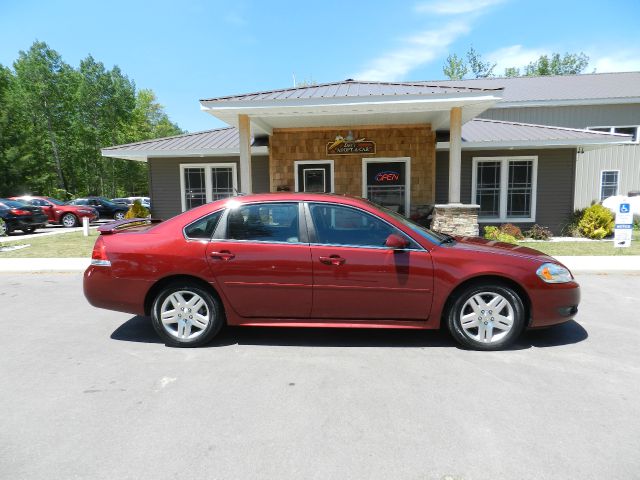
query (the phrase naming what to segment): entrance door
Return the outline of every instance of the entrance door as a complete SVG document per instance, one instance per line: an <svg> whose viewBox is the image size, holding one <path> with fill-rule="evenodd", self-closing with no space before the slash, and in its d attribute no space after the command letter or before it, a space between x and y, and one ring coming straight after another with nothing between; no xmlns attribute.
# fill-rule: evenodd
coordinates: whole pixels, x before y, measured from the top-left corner
<svg viewBox="0 0 640 480"><path fill-rule="evenodd" d="M406 216L409 208L409 158L403 158L401 159L363 159L363 196L373 202L388 208L396 212Z"/></svg>
<svg viewBox="0 0 640 480"><path fill-rule="evenodd" d="M295 162L296 170L296 183L295 188L296 192L325 193L333 193L333 161L299 161Z"/></svg>

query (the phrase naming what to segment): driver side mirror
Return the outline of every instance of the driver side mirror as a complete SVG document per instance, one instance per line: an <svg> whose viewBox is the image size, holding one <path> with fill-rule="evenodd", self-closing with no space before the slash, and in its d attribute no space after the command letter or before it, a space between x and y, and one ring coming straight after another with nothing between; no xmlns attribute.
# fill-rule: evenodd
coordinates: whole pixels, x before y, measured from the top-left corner
<svg viewBox="0 0 640 480"><path fill-rule="evenodd" d="M401 236L397 234L391 233L387 238L385 242L385 246L394 249L404 249L408 247L410 243L406 239Z"/></svg>

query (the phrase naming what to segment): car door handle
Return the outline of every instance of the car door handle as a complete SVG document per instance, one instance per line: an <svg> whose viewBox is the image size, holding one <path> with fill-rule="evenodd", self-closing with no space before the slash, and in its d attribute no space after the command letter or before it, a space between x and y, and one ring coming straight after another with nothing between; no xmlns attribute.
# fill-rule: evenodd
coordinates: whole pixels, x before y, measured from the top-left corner
<svg viewBox="0 0 640 480"><path fill-rule="evenodd" d="M219 252L212 252L211 251L210 256L215 259L220 259L225 261L229 261L235 257L235 254L234 254L227 250L223 250Z"/></svg>
<svg viewBox="0 0 640 480"><path fill-rule="evenodd" d="M320 256L319 258L320 262L329 265L334 265L338 266L343 265L346 261L346 260L338 255L332 255L330 256Z"/></svg>

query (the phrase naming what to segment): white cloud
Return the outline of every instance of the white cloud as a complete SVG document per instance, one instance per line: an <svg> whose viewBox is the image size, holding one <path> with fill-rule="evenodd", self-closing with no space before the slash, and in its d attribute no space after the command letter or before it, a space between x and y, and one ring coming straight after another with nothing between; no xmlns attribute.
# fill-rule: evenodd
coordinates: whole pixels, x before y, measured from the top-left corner
<svg viewBox="0 0 640 480"><path fill-rule="evenodd" d="M382 55L371 62L367 68L356 74L352 78L375 81L389 81L405 79L408 72L439 57L446 52L448 47L459 37L470 32L470 26L465 22L451 22L440 28L426 30L403 41L404 45L396 50Z"/></svg>
<svg viewBox="0 0 640 480"><path fill-rule="evenodd" d="M524 71L524 67L531 62L536 60L542 55L551 53L551 49L541 48L526 48L521 45L512 45L495 50L486 55L486 60L492 63L497 63L493 73L499 76L503 75L506 68L515 67L520 68L521 72Z"/></svg>
<svg viewBox="0 0 640 480"><path fill-rule="evenodd" d="M640 55L636 52L621 52L613 55L603 56L600 57L592 56L587 71L591 72L594 68L597 73L613 72L640 71Z"/></svg>
<svg viewBox="0 0 640 480"><path fill-rule="evenodd" d="M505 0L436 0L416 5L415 10L421 13L427 13L443 15L456 15L482 12L490 7L504 2Z"/></svg>

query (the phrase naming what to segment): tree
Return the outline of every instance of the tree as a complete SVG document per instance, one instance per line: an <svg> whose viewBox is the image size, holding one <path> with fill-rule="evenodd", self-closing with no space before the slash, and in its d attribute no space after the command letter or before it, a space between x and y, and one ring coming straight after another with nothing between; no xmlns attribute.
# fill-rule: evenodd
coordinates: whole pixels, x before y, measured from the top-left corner
<svg viewBox="0 0 640 480"><path fill-rule="evenodd" d="M487 78L493 76L493 71L496 67L496 63L484 62L481 59L481 55L471 46L467 53L467 58L469 66L475 78Z"/></svg>
<svg viewBox="0 0 640 480"><path fill-rule="evenodd" d="M567 75L582 73L587 68L589 61L589 57L583 52L576 54L566 53L562 56L558 53L553 53L550 58L546 55L541 55L538 60L529 63L525 68L525 76Z"/></svg>
<svg viewBox="0 0 640 480"><path fill-rule="evenodd" d="M449 79L454 80L462 80L467 73L468 72L468 68L463 58L459 57L456 53L448 55L445 65L443 67L443 72Z"/></svg>

